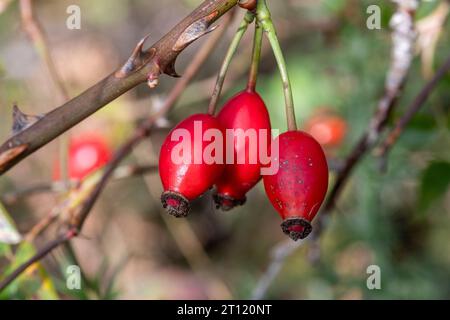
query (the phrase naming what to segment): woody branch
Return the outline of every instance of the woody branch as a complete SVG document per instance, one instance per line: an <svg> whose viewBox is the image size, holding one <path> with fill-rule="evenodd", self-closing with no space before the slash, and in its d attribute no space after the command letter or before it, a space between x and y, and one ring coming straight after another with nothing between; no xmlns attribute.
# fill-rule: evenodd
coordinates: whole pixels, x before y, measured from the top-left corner
<svg viewBox="0 0 450 320"><path fill-rule="evenodd" d="M0 146L0 175L6 172L22 160L83 120L126 92L140 84L147 82L151 88L157 87L161 73L176 77L175 64L178 55L191 43L212 30L211 25L225 13L237 4L239 0L206 0L197 8L157 42L144 52L143 47L146 37L140 41L129 60L120 68L78 96L29 124L10 138Z"/></svg>

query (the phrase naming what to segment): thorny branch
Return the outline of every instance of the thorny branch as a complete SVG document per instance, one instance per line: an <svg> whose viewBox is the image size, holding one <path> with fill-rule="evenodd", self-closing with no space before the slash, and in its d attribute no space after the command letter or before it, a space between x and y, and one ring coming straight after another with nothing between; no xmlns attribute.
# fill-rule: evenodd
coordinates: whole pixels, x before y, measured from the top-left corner
<svg viewBox="0 0 450 320"><path fill-rule="evenodd" d="M116 171L118 166L131 152L136 145L149 136L155 123L160 117L164 115L174 106L186 87L199 70L205 61L221 39L223 34L227 30L227 25L231 19L231 15L228 15L220 31L215 32L202 47L198 52L187 68L184 77L179 80L166 99L163 107L141 124L136 130L133 136L120 147L106 167L99 181L94 187L82 204L79 210L72 215L67 228L57 239L50 242L41 249L30 259L20 266L4 279L0 283L0 292L4 289L25 270L35 262L41 259L60 245L66 242L76 236L82 228L85 221L93 206L109 180Z"/></svg>
<svg viewBox="0 0 450 320"><path fill-rule="evenodd" d="M118 70L114 72L98 83L70 101L48 113L38 121L32 124L22 131L16 134L0 146L0 175L4 173L25 158L109 103L134 87L147 81L148 85L152 88L158 85L160 75L164 73L173 76L177 76L175 69L175 63L178 56L188 45L214 29L211 25L225 13L237 4L238 0L206 0L167 34L144 52L143 47L146 37L140 41L129 60Z"/></svg>

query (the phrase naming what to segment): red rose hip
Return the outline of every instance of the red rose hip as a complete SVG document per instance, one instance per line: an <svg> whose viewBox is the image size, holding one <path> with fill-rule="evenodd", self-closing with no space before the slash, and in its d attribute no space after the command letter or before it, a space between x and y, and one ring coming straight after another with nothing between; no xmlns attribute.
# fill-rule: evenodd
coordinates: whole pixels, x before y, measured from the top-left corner
<svg viewBox="0 0 450 320"><path fill-rule="evenodd" d="M206 132L218 133L223 138L223 131L221 125L215 117L207 114L195 114L182 121L168 135L161 148L159 163L159 171L164 190L161 199L163 206L167 209L168 213L176 217L186 217L190 209L190 202L204 193L213 185L223 172L224 167L223 162L217 161L211 162L203 157L204 153L209 145L212 145L216 138L207 139L203 139ZM211 150L211 154L214 156L215 152ZM183 144L187 148L182 148Z"/></svg>
<svg viewBox="0 0 450 320"><path fill-rule="evenodd" d="M68 162L69 178L75 180L81 180L91 173L105 165L111 158L112 153L108 144L102 135L91 133L84 133L82 134L71 138L69 146L68 157ZM60 172L60 166L57 160L54 167L53 178L55 180L60 180L61 177Z"/></svg>
<svg viewBox="0 0 450 320"><path fill-rule="evenodd" d="M219 113L217 117L225 130L233 130L233 134L234 158L232 163L227 163L223 174L216 184L216 191L214 197L217 207L225 211L229 210L238 205L244 204L246 200L246 193L260 181L261 177L261 162L259 157L260 139L265 139L265 145L269 149L271 138L271 128L269 115L266 106L258 93L250 90L246 90L237 94L233 98L228 101ZM264 149L263 152L268 153Z"/></svg>
<svg viewBox="0 0 450 320"><path fill-rule="evenodd" d="M283 232L290 236L294 241L307 237L312 230L311 223L318 211L325 197L328 186L328 167L324 153L319 143L311 136L305 132L297 131L289 131L277 137L279 145L279 156L273 156L273 160L279 167L278 173L271 175L266 175L263 177L265 189L269 199L284 221L281 225Z"/></svg>

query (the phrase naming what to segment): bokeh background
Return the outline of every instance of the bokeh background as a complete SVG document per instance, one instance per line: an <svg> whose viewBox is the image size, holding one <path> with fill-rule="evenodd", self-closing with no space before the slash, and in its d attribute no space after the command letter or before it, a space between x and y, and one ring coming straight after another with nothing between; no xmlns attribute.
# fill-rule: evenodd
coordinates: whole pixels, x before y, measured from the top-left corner
<svg viewBox="0 0 450 320"><path fill-rule="evenodd" d="M96 205L79 237L29 270L0 295L4 299L187 299L250 298L271 261L274 248L286 240L279 227L280 219L266 197L261 184L249 193L247 205L226 213L216 211L208 193L196 202L188 219L180 221L166 215L158 199L162 190L158 172L111 182ZM392 150L386 170L381 173L378 159L369 153L355 170L320 238L320 257L313 258L308 241L288 257L264 297L279 299L450 299L450 195L448 187L450 180L450 77L446 76ZM366 128L382 94L390 55L389 21L396 7L391 1L327 0L269 1L292 79L298 121L301 127L319 109L341 116L347 124L347 134L341 144L326 150L330 159L337 162L345 157ZM46 31L57 68L72 96L79 94L118 67L129 55L138 40L149 33L151 41L158 39L198 4L199 0L171 0L159 1L137 0L40 0L35 2L36 14ZM0 8L0 141L9 138L12 121L12 104L17 103L26 114L39 114L50 111L63 102L45 67L21 26L18 2L2 0ZM55 140L0 178L0 198L4 204L3 216L9 215L20 233L24 234L65 197L59 193L41 193L13 199L7 195L37 183L50 183L59 143ZM164 76L159 87L151 93L146 86L140 86L113 102L69 132L72 137L91 131L101 133L115 149L132 133L136 123L156 109L177 80ZM191 113L206 110L221 60L243 12L238 12L235 22L165 121L169 128ZM450 51L449 23L445 22L436 47L418 48L404 93L392 120L398 119L435 69ZM274 128L285 129L282 87L273 57L265 44L258 90L268 105ZM0 243L0 278L58 232L54 226L32 244L9 245ZM250 28L233 63L222 101L244 88L250 58L252 33ZM159 147L168 131L162 128L139 146L127 162L131 164L157 164ZM71 291L65 287L66 266L78 263L83 273L83 289ZM73 4L81 6L82 30L68 30L66 8ZM382 13L381 30L367 30L367 6L378 4ZM381 290L368 290L366 268L373 264L381 268ZM181 74L205 38L184 51L176 64ZM417 21L433 14L444 1L422 2L417 13ZM330 183L336 177L330 171Z"/></svg>

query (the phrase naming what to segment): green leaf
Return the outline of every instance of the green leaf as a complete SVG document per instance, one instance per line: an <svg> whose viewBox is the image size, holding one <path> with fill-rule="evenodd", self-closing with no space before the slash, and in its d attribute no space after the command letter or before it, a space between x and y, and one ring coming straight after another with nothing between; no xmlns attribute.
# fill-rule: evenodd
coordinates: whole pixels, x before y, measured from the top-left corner
<svg viewBox="0 0 450 320"><path fill-rule="evenodd" d="M41 299L58 299L58 295L55 289L53 282L45 270L39 262L32 265L0 294L0 299L28 299L32 297L37 297ZM37 252L33 244L28 242L22 242L17 249L15 255L13 263L9 265L4 274L5 275L9 274L23 263L33 256Z"/></svg>
<svg viewBox="0 0 450 320"><path fill-rule="evenodd" d="M448 189L450 182L450 162L432 162L429 166L424 172L422 176L419 200L419 205L421 210L425 210L436 200L445 194Z"/></svg>
<svg viewBox="0 0 450 320"><path fill-rule="evenodd" d="M59 297L56 291L55 286L52 280L49 276L48 274L43 267L39 263L39 276L42 282L42 283L37 293L38 297L43 300L55 300L59 299Z"/></svg>

